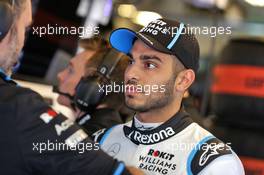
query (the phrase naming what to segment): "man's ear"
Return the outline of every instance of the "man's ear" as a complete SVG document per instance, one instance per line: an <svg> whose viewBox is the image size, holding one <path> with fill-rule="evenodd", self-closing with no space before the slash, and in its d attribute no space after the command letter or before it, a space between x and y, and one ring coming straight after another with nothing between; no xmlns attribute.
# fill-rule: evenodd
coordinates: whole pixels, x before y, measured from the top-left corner
<svg viewBox="0 0 264 175"><path fill-rule="evenodd" d="M195 74L193 70L191 69L186 69L182 71L178 74L178 75L175 82L175 90L179 92L185 92L191 85L194 82L195 78Z"/></svg>

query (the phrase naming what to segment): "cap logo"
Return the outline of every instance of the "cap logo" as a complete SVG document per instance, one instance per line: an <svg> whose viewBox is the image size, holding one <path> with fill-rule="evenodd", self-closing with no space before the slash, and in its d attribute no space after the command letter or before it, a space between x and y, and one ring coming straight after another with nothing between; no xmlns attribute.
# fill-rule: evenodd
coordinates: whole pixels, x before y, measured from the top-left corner
<svg viewBox="0 0 264 175"><path fill-rule="evenodd" d="M145 33L150 33L152 35L158 35L159 33L160 32L164 34L167 34L169 31L169 27L166 27L167 23L163 21L159 20L156 20L152 22L145 27L144 27L138 32L140 33L144 32Z"/></svg>

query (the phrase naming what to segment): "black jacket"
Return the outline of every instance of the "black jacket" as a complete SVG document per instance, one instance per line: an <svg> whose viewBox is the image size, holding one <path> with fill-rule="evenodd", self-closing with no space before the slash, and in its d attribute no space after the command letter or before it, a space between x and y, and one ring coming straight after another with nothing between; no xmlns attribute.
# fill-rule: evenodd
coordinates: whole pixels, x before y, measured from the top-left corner
<svg viewBox="0 0 264 175"><path fill-rule="evenodd" d="M89 136L92 136L92 134L101 129L106 128L110 128L115 125L123 123L122 122L119 112L114 109L108 108L101 108L95 110L90 114L86 114L77 119L76 121L86 132Z"/></svg>
<svg viewBox="0 0 264 175"><path fill-rule="evenodd" d="M98 149L97 145L91 141L79 126L71 122L64 116L55 112L45 103L40 95L28 89L17 86L14 82L10 81L3 73L0 73L0 159L0 174L7 175L57 175L61 174L65 175L100 174L110 174L119 173L128 174L122 163L117 162ZM82 147L74 147L80 149L66 150L60 147L55 150L59 143L66 143L73 146L78 142L88 146L85 150L94 149L89 151L83 151ZM53 147L48 145L53 142ZM41 147L44 150L40 151Z"/></svg>

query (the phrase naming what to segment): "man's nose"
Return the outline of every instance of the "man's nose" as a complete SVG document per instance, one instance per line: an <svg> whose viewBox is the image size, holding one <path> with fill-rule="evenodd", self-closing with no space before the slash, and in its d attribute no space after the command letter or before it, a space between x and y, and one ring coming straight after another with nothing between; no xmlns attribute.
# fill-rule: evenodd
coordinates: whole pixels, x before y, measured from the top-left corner
<svg viewBox="0 0 264 175"><path fill-rule="evenodd" d="M57 74L57 78L60 84L62 82L63 78L63 72L65 71L62 71Z"/></svg>
<svg viewBox="0 0 264 175"><path fill-rule="evenodd" d="M140 70L139 67L135 64L128 66L125 72L125 81L132 80L132 79L134 80L138 80L140 79L140 75L143 76L140 74Z"/></svg>

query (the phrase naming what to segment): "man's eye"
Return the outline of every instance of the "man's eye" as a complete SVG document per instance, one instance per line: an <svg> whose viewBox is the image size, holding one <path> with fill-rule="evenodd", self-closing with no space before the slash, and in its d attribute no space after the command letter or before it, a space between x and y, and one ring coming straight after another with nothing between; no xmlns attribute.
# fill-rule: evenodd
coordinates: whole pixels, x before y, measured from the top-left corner
<svg viewBox="0 0 264 175"><path fill-rule="evenodd" d="M156 68L157 66L155 64L147 62L146 64L145 62L145 68L152 69Z"/></svg>
<svg viewBox="0 0 264 175"><path fill-rule="evenodd" d="M128 62L129 65L131 65L135 63L135 61L130 59Z"/></svg>

